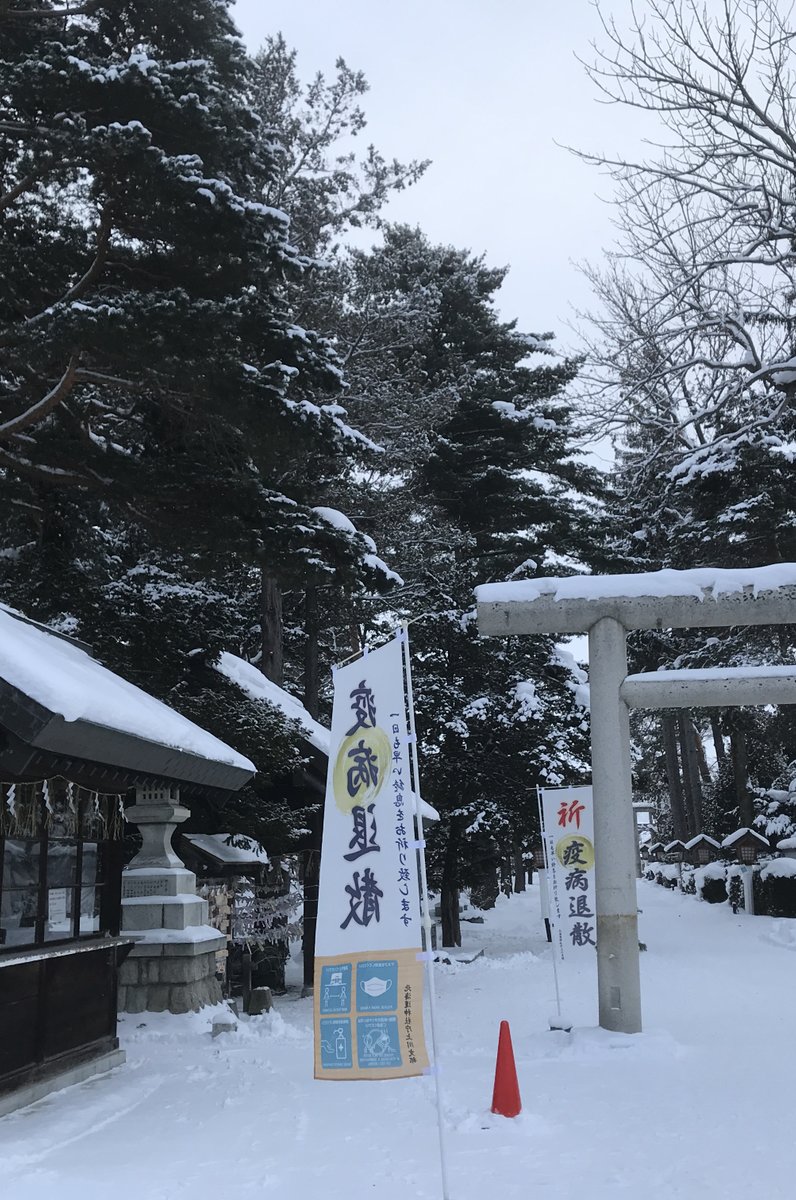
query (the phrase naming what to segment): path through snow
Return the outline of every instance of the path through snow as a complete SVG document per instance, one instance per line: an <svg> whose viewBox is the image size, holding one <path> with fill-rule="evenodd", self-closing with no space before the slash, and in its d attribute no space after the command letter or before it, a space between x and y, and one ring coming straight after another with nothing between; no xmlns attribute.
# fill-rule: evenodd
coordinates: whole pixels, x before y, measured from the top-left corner
<svg viewBox="0 0 796 1200"><path fill-rule="evenodd" d="M438 982L452 1199L549 1197L553 1200L630 1200L791 1200L796 1162L793 1133L792 1011L796 965L796 921L749 917L644 883L640 884L644 1032L631 1038L596 1029L594 983L589 972L562 977L565 1007L576 1023L572 1035L547 1031L554 989L547 945L542 938L537 890L501 903L482 926L465 925L467 945L487 953L469 966L441 967ZM313 1082L310 1006L296 991L281 999L272 1015L242 1022L236 1034L210 1040L208 1011L190 1016L124 1016L119 1032L129 1057L125 1067L0 1120L0 1197L11 1200L194 1200L197 1195L320 1200L438 1200L440 1195L433 1081L428 1078L387 1083ZM525 1111L512 1122L489 1114L498 1024L510 1020Z"/></svg>

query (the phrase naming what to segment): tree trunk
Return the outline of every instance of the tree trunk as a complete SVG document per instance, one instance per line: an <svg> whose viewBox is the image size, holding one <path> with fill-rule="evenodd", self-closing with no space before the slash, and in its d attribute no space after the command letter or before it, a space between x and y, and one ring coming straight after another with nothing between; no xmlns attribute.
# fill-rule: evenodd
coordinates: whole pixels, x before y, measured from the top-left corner
<svg viewBox="0 0 796 1200"><path fill-rule="evenodd" d="M313 988L314 974L315 944L317 921L323 813L320 808L309 817L311 836L311 845L304 853L303 892L303 937L302 942L304 987Z"/></svg>
<svg viewBox="0 0 796 1200"><path fill-rule="evenodd" d="M461 946L461 933L459 907L458 868L458 834L451 828L447 842L443 866L440 902L442 943L443 947L454 947Z"/></svg>
<svg viewBox="0 0 796 1200"><path fill-rule="evenodd" d="M319 715L319 616L317 587L309 586L305 593L305 663L304 682L304 705L311 716L317 720Z"/></svg>
<svg viewBox="0 0 796 1200"><path fill-rule="evenodd" d="M738 805L740 826L752 827L754 818L753 797L748 785L748 762L745 732L740 729L736 729L731 732L730 739L730 747L736 797Z"/></svg>
<svg viewBox="0 0 796 1200"><path fill-rule="evenodd" d="M727 759L724 738L721 731L720 718L714 711L710 718L711 729L717 764L720 770L726 763Z"/></svg>
<svg viewBox="0 0 796 1200"><path fill-rule="evenodd" d="M262 652L260 668L269 680L281 686L283 682L283 626L282 595L276 579L261 571L261 622Z"/></svg>
<svg viewBox="0 0 796 1200"><path fill-rule="evenodd" d="M512 877L512 863L510 855L506 854L500 854L500 890L509 897L512 893L513 884Z"/></svg>
<svg viewBox="0 0 796 1200"><path fill-rule="evenodd" d="M661 722L665 756L666 770L675 838L685 841L687 833L683 788L678 757L677 744L676 717L667 714L661 717Z"/></svg>
<svg viewBox="0 0 796 1200"><path fill-rule="evenodd" d="M683 777L689 828L692 837L702 831L702 796L696 750L695 733L691 717L682 712L678 718L683 769Z"/></svg>
<svg viewBox="0 0 796 1200"><path fill-rule="evenodd" d="M522 847L516 844L513 848L514 876L514 893L520 893L526 891L526 871Z"/></svg>
<svg viewBox="0 0 796 1200"><path fill-rule="evenodd" d="M698 764L699 773L703 783L710 783L712 778L706 756L703 739L699 730L694 725L694 730L695 746Z"/></svg>
<svg viewBox="0 0 796 1200"><path fill-rule="evenodd" d="M506 860L491 837L475 833L470 844L470 861L468 877L472 906L487 911L494 907L501 890L506 890ZM511 892L510 869L508 891Z"/></svg>

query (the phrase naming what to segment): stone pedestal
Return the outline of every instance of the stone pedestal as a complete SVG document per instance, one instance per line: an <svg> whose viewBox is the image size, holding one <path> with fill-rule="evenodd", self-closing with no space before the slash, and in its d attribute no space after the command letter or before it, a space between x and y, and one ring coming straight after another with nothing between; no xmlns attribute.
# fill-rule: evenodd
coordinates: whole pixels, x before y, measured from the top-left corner
<svg viewBox="0 0 796 1200"><path fill-rule="evenodd" d="M138 788L135 805L127 810L127 819L140 827L143 839L142 849L125 870L122 879L122 933L136 938L135 946L121 968L119 978L119 1010L128 1012L165 1011L180 1013L196 1010L221 1000L221 986L216 977L216 952L226 946L224 936L207 924L208 903L196 895L196 876L185 868L170 843L176 826L188 818L189 811L179 804L179 790L175 788Z"/></svg>

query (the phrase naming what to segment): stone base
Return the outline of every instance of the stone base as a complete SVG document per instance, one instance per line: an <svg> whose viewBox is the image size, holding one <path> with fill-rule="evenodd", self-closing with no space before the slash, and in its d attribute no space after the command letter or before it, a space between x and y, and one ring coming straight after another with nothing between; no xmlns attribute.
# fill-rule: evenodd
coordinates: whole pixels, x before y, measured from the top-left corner
<svg viewBox="0 0 796 1200"><path fill-rule="evenodd" d="M219 1003L222 998L221 984L215 977L215 951L181 957L149 957L141 955L128 957L119 970L118 1005L119 1011L133 1013L170 1011L176 1013L199 1011L202 1007Z"/></svg>

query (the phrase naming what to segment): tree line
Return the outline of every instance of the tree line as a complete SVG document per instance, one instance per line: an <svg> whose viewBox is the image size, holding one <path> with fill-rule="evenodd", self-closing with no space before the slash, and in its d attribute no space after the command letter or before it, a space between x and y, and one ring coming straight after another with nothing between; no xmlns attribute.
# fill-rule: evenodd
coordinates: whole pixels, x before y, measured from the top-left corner
<svg viewBox="0 0 796 1200"><path fill-rule="evenodd" d="M310 875L318 867L319 807L295 781L305 764L299 728L273 706L249 698L216 668L222 651L234 652L299 697L312 717L328 718L330 666L411 620L424 793L442 816L430 839L431 884L444 892L445 940L458 940L458 888L492 903L501 879L520 885L538 831L534 788L588 778L588 720L581 667L552 639L479 640L471 589L485 580L590 571L785 561L793 555L789 282L790 74L774 28L741 53L741 25L777 15L776 3L728 3L724 30L702 25L695 6L645 4L660 38L637 43L606 21L607 46L597 79L670 118L675 146L658 164L615 164L626 248L591 273L602 304L584 360L562 356L549 332L526 333L501 316L497 299L506 270L388 219L391 195L426 183L427 162L398 163L364 142L366 78L343 62L304 83L295 54L276 33L255 56L247 54L224 1L89 0L75 8L41 0L11 0L0 7L0 467L2 600L90 641L104 662L249 754L259 769L254 781L221 811L209 803L193 812L194 823L257 837L274 853L302 854ZM660 797L661 821L677 821L680 782L684 828L747 803L787 768L790 727L785 716L747 711L718 718L715 766L699 762L707 715L637 727L638 788ZM730 663L792 653L790 631L733 631L709 644L690 631L636 641L639 664ZM680 50L707 32L730 75L723 100L697 87ZM601 474L583 457L584 440L607 431L616 439L616 470ZM742 87L766 72L779 71L768 106Z"/></svg>

